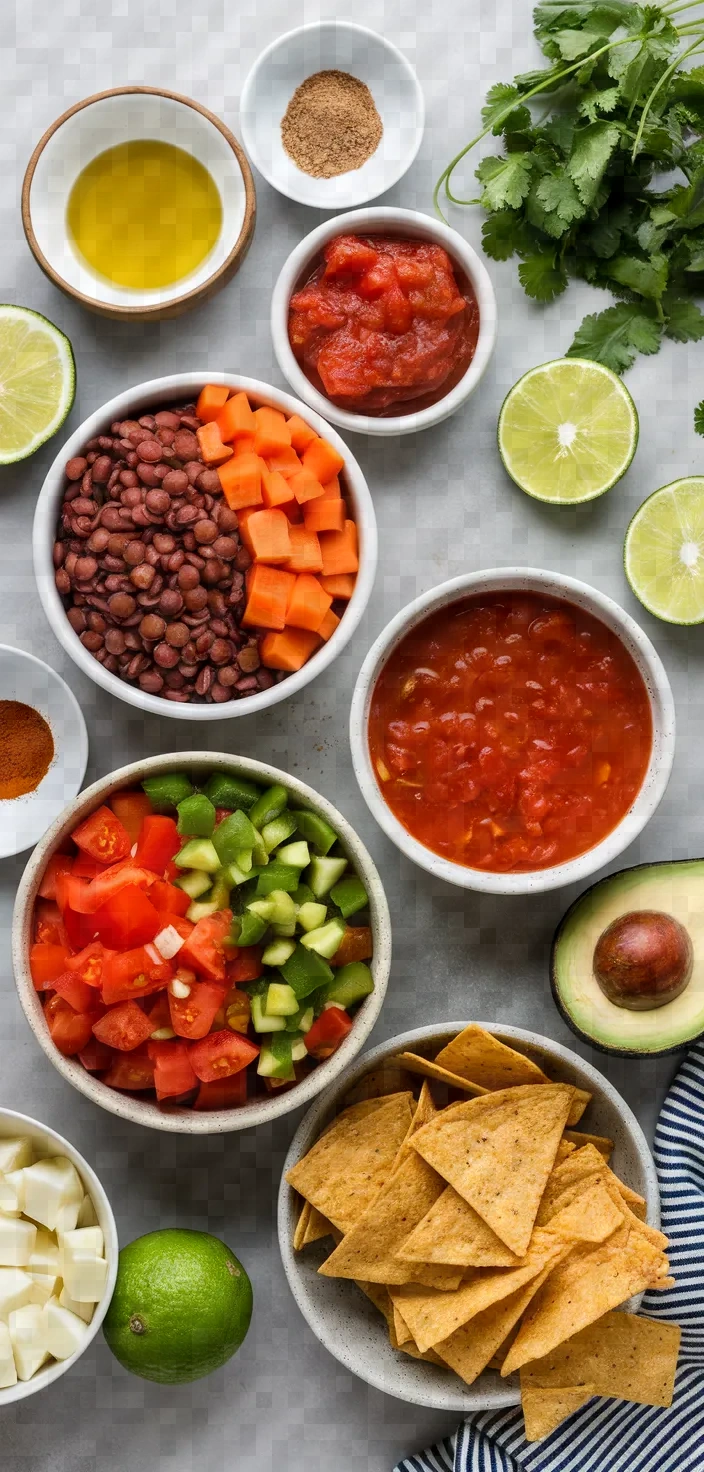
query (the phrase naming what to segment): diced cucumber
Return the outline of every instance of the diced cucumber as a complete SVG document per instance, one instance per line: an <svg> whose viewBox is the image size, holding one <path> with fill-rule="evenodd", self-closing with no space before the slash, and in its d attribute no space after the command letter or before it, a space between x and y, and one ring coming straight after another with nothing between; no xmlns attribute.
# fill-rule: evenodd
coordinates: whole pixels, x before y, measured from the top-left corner
<svg viewBox="0 0 704 1472"><path fill-rule="evenodd" d="M363 962L351 962L335 971L333 980L325 990L325 1002L335 1002L347 1010L361 1001L374 990L374 984L370 968Z"/></svg>
<svg viewBox="0 0 704 1472"><path fill-rule="evenodd" d="M286 1030L290 1032L295 1032L299 1031L304 1034L309 1030L313 1023L315 1015L313 1007L307 1004L303 1004L297 1011L295 1015L287 1018Z"/></svg>
<svg viewBox="0 0 704 1472"><path fill-rule="evenodd" d="M345 924L340 918L333 918L324 925L302 936L300 943L304 948L328 959L332 958L338 950L345 933Z"/></svg>
<svg viewBox="0 0 704 1472"><path fill-rule="evenodd" d="M253 864L259 868L265 867L269 861L269 856L261 834L255 828L255 841L252 851L252 858Z"/></svg>
<svg viewBox="0 0 704 1472"><path fill-rule="evenodd" d="M296 908L291 895L282 890L272 890L265 899L252 901L248 907L256 914L264 915L266 913L269 920L273 925L282 925L295 924L296 916ZM266 912L262 907L267 906Z"/></svg>
<svg viewBox="0 0 704 1472"><path fill-rule="evenodd" d="M367 906L369 902L368 895L360 879L356 874L348 876L333 886L330 892L330 897L345 919Z"/></svg>
<svg viewBox="0 0 704 1472"><path fill-rule="evenodd" d="M337 840L337 834L328 822L318 814L305 810L293 810L291 815L295 818L297 828L302 837L310 843L320 855L326 855Z"/></svg>
<svg viewBox="0 0 704 1472"><path fill-rule="evenodd" d="M244 851L251 853L256 837L255 830L249 818L243 811L239 810L230 814L217 825L212 836L212 842L223 864L238 862L238 854Z"/></svg>
<svg viewBox="0 0 704 1472"><path fill-rule="evenodd" d="M216 903L217 908L224 909L229 905L230 893L232 886L232 882L228 870L224 869L219 869L213 877L213 883L211 893L207 896L208 900Z"/></svg>
<svg viewBox="0 0 704 1472"><path fill-rule="evenodd" d="M260 995L252 995L251 1000L251 1010L252 1024L255 1031L259 1033L270 1033L284 1030L286 1026L286 1020L284 1016L269 1015L265 1012L264 1003L265 997Z"/></svg>
<svg viewBox="0 0 704 1472"><path fill-rule="evenodd" d="M237 863L233 862L226 866L226 872L230 880L232 886L235 887L247 883L250 875L240 868Z"/></svg>
<svg viewBox="0 0 704 1472"><path fill-rule="evenodd" d="M246 779L222 772L214 772L208 779L203 790L215 807L229 809L233 811L239 809L249 811L261 795L261 788Z"/></svg>
<svg viewBox="0 0 704 1472"><path fill-rule="evenodd" d="M201 870L189 870L173 880L174 884L185 892L192 900L196 900L205 894L211 887L211 876Z"/></svg>
<svg viewBox="0 0 704 1472"><path fill-rule="evenodd" d="M310 862L310 853L307 842L303 840L299 840L279 848L276 853L275 858L276 862L292 866L301 870L307 867Z"/></svg>
<svg viewBox="0 0 704 1472"><path fill-rule="evenodd" d="M313 856L306 877L316 899L320 899L327 895L341 877L347 867L347 860L342 857Z"/></svg>
<svg viewBox="0 0 704 1472"><path fill-rule="evenodd" d="M264 1012L270 1016L282 1016L287 1017L295 1015L298 1011L298 1001L292 988L286 983L271 982L264 999Z"/></svg>
<svg viewBox="0 0 704 1472"><path fill-rule="evenodd" d="M287 922L272 923L272 931L274 935L282 937L294 937L296 933L296 921L295 918Z"/></svg>
<svg viewBox="0 0 704 1472"><path fill-rule="evenodd" d="M298 886L300 879L300 870L290 865L278 864L274 859L257 876L257 895L261 897L267 895L273 890L283 890L292 894ZM257 872L253 869L252 876Z"/></svg>
<svg viewBox="0 0 704 1472"><path fill-rule="evenodd" d="M285 1034L271 1039L271 1041L262 1045L257 1071L260 1076L274 1078L287 1081L295 1079L292 1054L292 1040L290 1035Z"/></svg>
<svg viewBox="0 0 704 1472"><path fill-rule="evenodd" d="M302 903L298 911L297 918L298 924L303 931L307 932L315 930L324 924L327 916L327 908L325 904L313 901Z"/></svg>
<svg viewBox="0 0 704 1472"><path fill-rule="evenodd" d="M261 831L263 827L281 814L288 807L288 794L285 788L280 784L276 784L263 792L251 809L249 814L253 825Z"/></svg>
<svg viewBox="0 0 704 1472"><path fill-rule="evenodd" d="M238 869L248 875L253 867L253 850L242 850L237 853L233 862Z"/></svg>
<svg viewBox="0 0 704 1472"><path fill-rule="evenodd" d="M281 844L285 843L296 831L296 819L290 812L282 812L279 816L263 826L261 834L267 853L270 853Z"/></svg>
<svg viewBox="0 0 704 1472"><path fill-rule="evenodd" d="M192 923L196 924L201 920L217 912L222 906L216 901L193 901L185 915Z"/></svg>
<svg viewBox="0 0 704 1472"><path fill-rule="evenodd" d="M275 903L266 898L261 900L254 900L249 903L245 912L262 919L268 924L272 917L275 907Z"/></svg>
<svg viewBox="0 0 704 1472"><path fill-rule="evenodd" d="M241 915L233 919L231 931L235 946L248 946L258 944L265 934L268 927L268 921L264 918L246 909Z"/></svg>
<svg viewBox="0 0 704 1472"><path fill-rule="evenodd" d="M206 838L191 839L175 857L174 862L179 868L188 869L194 869L213 874L221 867L221 862L218 854L211 840Z"/></svg>
<svg viewBox="0 0 704 1472"><path fill-rule="evenodd" d="M278 938L269 943L262 954L262 963L267 966L278 967L284 964L295 949L295 944L293 940L286 938Z"/></svg>
<svg viewBox="0 0 704 1472"><path fill-rule="evenodd" d="M211 838L215 825L216 816L215 808L209 798L202 793L194 793L179 803L177 810L177 826L180 835Z"/></svg>
<svg viewBox="0 0 704 1472"><path fill-rule="evenodd" d="M327 961L314 951L306 950L299 942L290 958L280 969L285 980L293 989L299 1001L326 983L332 981L333 973Z"/></svg>
<svg viewBox="0 0 704 1472"><path fill-rule="evenodd" d="M176 772L164 774L146 779L142 782L142 786L154 809L159 812L177 807L179 803L191 795L194 791L193 785L189 778L183 773Z"/></svg>
<svg viewBox="0 0 704 1472"><path fill-rule="evenodd" d="M302 1061L307 1055L307 1049L303 1037L294 1037L292 1040L292 1059L293 1063Z"/></svg>

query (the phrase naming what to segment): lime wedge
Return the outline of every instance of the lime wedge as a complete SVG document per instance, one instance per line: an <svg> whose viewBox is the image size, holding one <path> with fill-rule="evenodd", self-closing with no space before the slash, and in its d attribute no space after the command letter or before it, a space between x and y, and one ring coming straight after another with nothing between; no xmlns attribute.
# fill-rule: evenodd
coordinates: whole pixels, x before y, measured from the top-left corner
<svg viewBox="0 0 704 1472"><path fill-rule="evenodd" d="M589 360L573 358L554 360L531 370L516 383L504 401L498 422L498 447L507 474L529 495L544 502L573 505L591 500L605 493L623 476L633 457L638 441L638 417L633 400L619 378L604 366Z"/></svg>
<svg viewBox="0 0 704 1472"><path fill-rule="evenodd" d="M0 464L14 463L32 454L59 429L71 409L75 395L76 372L72 348L68 338L43 316L27 308L0 304Z"/></svg>
<svg viewBox="0 0 704 1472"><path fill-rule="evenodd" d="M654 492L640 507L630 522L625 538L624 561L626 575L633 591L647 610L662 620L679 625L690 625L704 622L704 477L692 477L678 480Z"/></svg>

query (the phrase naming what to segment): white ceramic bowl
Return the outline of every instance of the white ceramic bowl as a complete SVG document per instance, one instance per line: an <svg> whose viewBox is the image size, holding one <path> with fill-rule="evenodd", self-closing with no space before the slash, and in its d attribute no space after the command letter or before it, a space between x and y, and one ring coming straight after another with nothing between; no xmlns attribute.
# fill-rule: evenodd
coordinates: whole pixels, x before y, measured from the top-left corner
<svg viewBox="0 0 704 1472"><path fill-rule="evenodd" d="M675 714L673 698L666 672L654 647L637 623L609 597L577 579L538 569L509 566L466 574L444 583L413 600L390 621L367 654L358 677L352 701L350 719L350 741L355 772L365 800L383 830L406 856L438 878L463 888L506 895L531 894L554 889L588 878L614 859L636 839L657 808L669 781L675 750ZM429 850L409 833L385 803L371 760L368 742L369 709L377 679L392 652L414 626L434 612L468 596L505 590L536 592L566 601L586 610L617 634L631 655L646 685L650 702L653 730L652 752L643 784L628 812L606 838L576 858L548 868L518 873L496 873L456 864Z"/></svg>
<svg viewBox="0 0 704 1472"><path fill-rule="evenodd" d="M385 437L413 433L438 424L456 412L472 394L481 380L494 348L497 326L496 299L489 274L476 252L457 232L436 219L417 211L385 207L356 210L330 220L317 227L294 248L281 270L272 296L271 325L274 349L280 369L297 395L319 414L346 431ZM339 408L313 386L297 362L290 345L288 333L289 304L291 297L313 268L324 246L336 236L347 233L382 234L431 242L443 247L471 283L478 303L480 326L474 357L460 381L432 405L418 411L380 417Z"/></svg>
<svg viewBox="0 0 704 1472"><path fill-rule="evenodd" d="M27 1021L44 1052L62 1076L94 1103L122 1118L158 1130L194 1135L222 1133L268 1123L310 1101L335 1079L362 1048L379 1015L387 988L391 959L391 924L383 885L373 861L354 829L334 806L303 781L263 762L209 751L186 751L136 762L107 775L89 787L61 815L34 850L18 887L12 922L12 956L16 984ZM34 905L47 861L76 826L119 789L140 784L145 777L186 769L206 774L213 771L227 771L266 786L280 782L305 807L323 815L334 828L369 897L374 954L371 964L375 990L360 1004L351 1029L333 1056L313 1069L294 1089L249 1102L240 1108L200 1112L180 1107L163 1108L138 1096L116 1091L85 1070L77 1060L61 1055L52 1042L38 994L32 982L29 961Z"/></svg>
<svg viewBox="0 0 704 1472"><path fill-rule="evenodd" d="M314 412L288 394L254 379L221 372L196 372L166 376L137 385L104 404L79 426L60 450L47 473L37 501L33 531L34 570L42 606L57 638L80 669L110 694L144 711L185 721L211 721L258 713L298 692L333 662L356 630L371 595L377 564L377 525L372 500L362 470L338 434ZM335 633L300 669L277 684L248 698L217 704L180 704L144 692L109 672L86 650L71 626L55 584L52 550L65 481L64 468L70 457L80 454L88 439L109 430L110 422L195 398L206 383L227 383L234 391L245 390L256 403L270 405L290 415L296 412L336 447L345 460L346 493L350 501L359 536L359 571L353 595Z"/></svg>
<svg viewBox="0 0 704 1472"><path fill-rule="evenodd" d="M58 1155L68 1156L82 1179L86 1192L92 1199L98 1222L103 1234L108 1271L106 1285L102 1298L96 1305L81 1348L70 1357L62 1361L50 1361L28 1381L19 1381L13 1386L0 1389L0 1410L51 1385L69 1370L86 1350L102 1325L113 1294L117 1274L119 1245L114 1217L107 1195L98 1177L85 1159L71 1143L48 1126L23 1114L7 1109L0 1109L0 1139L19 1136L31 1137L37 1159Z"/></svg>
<svg viewBox="0 0 704 1472"><path fill-rule="evenodd" d="M366 27L346 21L327 20L304 26L275 39L257 59L246 80L239 100L243 141L252 161L273 187L296 202L327 210L339 210L364 203L391 188L402 177L416 157L423 135L425 110L422 92L412 65L390 41ZM307 77L328 68L348 72L368 86L383 123L383 135L376 152L361 167L329 179L316 179L299 169L282 146L281 122L295 90Z"/></svg>
<svg viewBox="0 0 704 1472"><path fill-rule="evenodd" d="M54 742L54 757L44 777L34 791L13 799L0 799L0 859L16 854L36 843L68 802L72 801L79 790L85 774L88 754L88 738L84 718L75 696L60 676L46 664L25 651L0 644L0 693L2 698L26 704L37 710L50 727Z"/></svg>
<svg viewBox="0 0 704 1472"><path fill-rule="evenodd" d="M301 1200L285 1180L286 1172L306 1154L327 1124L342 1110L347 1093L369 1069L407 1048L431 1056L467 1025L465 1021L415 1029L394 1038L359 1058L307 1112L291 1143L282 1174L278 1207L278 1234L284 1268L293 1296L314 1334L338 1361L374 1388L414 1404L460 1414L520 1403L518 1374L503 1380L497 1371L484 1371L470 1387L451 1371L392 1350L382 1318L351 1281L318 1276L317 1269L332 1249L328 1238L295 1254L292 1239ZM646 1200L648 1223L658 1228L660 1220L658 1181L646 1139L632 1111L605 1077L571 1050L538 1034L503 1024L483 1023L500 1040L533 1058L552 1079L576 1084L594 1094L584 1118L584 1129L613 1138L615 1145L611 1163L616 1173ZM627 1305L636 1312L640 1296Z"/></svg>
<svg viewBox="0 0 704 1472"><path fill-rule="evenodd" d="M22 219L28 243L41 269L58 287L94 312L117 319L148 320L177 316L207 299L228 282L243 261L253 235L255 219L255 191L251 171L240 145L223 123L198 102L163 89L129 86L96 94L74 105L51 126L34 150L25 175L22 196ZM162 288L140 290L122 287L95 273L75 248L67 228L66 209L72 186L83 169L99 154L116 145L145 139L168 142L191 154L208 170L220 194L223 214L220 235L206 258L187 276Z"/></svg>

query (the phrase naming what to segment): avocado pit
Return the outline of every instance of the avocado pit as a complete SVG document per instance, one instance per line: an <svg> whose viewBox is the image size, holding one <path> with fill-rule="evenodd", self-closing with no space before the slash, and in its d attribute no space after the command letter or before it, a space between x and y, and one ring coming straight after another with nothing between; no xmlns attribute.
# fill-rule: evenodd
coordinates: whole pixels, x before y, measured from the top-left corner
<svg viewBox="0 0 704 1472"><path fill-rule="evenodd" d="M676 918L661 911L641 910L627 913L614 920L601 934L594 949L593 967L596 978L604 994L617 1006L631 1010L648 1010L664 1006L681 994L689 983L693 967L693 946L688 932Z"/></svg>

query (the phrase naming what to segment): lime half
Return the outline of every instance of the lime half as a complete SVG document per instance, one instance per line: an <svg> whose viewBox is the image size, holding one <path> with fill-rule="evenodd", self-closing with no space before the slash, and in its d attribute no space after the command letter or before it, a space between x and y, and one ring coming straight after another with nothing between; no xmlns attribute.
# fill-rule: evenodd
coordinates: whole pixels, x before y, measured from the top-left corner
<svg viewBox="0 0 704 1472"><path fill-rule="evenodd" d="M27 308L0 304L0 464L14 463L31 455L60 428L72 407L75 395L76 371L71 343L65 335L43 316Z"/></svg>
<svg viewBox="0 0 704 1472"><path fill-rule="evenodd" d="M687 625L704 623L704 477L692 477L678 480L654 492L636 512L627 530L624 549L624 562L626 575L633 591L646 609L660 619L674 624Z"/></svg>
<svg viewBox="0 0 704 1472"><path fill-rule="evenodd" d="M507 473L528 495L547 503L572 505L595 499L607 491L625 474L638 444L638 416L633 400L619 378L604 366L587 359L567 358L549 362L529 371L513 386L502 406L498 426L498 448Z"/></svg>

